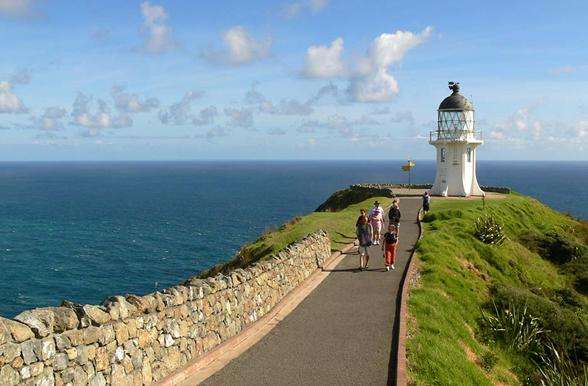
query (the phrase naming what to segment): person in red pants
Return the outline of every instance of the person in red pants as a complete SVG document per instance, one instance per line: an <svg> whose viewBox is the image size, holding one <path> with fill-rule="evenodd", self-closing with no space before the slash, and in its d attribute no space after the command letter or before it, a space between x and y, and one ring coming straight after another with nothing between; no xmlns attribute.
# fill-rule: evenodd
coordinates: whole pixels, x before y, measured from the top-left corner
<svg viewBox="0 0 588 386"><path fill-rule="evenodd" d="M396 248L398 241L398 234L397 227L391 224L388 228L388 232L384 234L384 242L382 245L382 249L384 252L384 256L386 268L386 271L394 270L395 268L394 264L395 258Z"/></svg>

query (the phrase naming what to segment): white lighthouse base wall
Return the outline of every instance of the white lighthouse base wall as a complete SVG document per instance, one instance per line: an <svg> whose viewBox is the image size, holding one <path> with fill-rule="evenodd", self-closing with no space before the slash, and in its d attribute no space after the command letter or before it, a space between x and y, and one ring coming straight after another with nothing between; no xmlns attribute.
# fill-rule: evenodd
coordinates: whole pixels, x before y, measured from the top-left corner
<svg viewBox="0 0 588 386"><path fill-rule="evenodd" d="M444 142L434 143L437 151L437 170L434 184L430 191L432 195L443 196L454 196L465 197L473 195L478 196L483 196L484 194L477 181L476 174L476 154L475 149L480 143L456 142L442 141Z"/></svg>
<svg viewBox="0 0 588 386"><path fill-rule="evenodd" d="M477 180L477 151L474 149L472 156L473 166L473 172L472 176L471 183L470 195L475 196L485 196L485 193L481 188Z"/></svg>

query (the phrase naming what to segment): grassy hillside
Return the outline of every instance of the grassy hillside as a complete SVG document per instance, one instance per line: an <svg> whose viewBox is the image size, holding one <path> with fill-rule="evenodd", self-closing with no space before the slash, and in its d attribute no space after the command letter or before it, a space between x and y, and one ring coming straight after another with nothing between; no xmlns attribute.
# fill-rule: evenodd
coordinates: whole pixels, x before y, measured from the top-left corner
<svg viewBox="0 0 588 386"><path fill-rule="evenodd" d="M244 267L254 262L267 257L274 253L279 251L288 245L319 229L327 231L331 239L331 247L334 252L355 241L355 223L361 208L370 209L373 205L373 201L378 200L385 207L391 204L392 199L383 197L373 197L357 204L351 205L339 212L313 212L305 216L296 218L277 229L268 231L255 241L244 246L232 260L222 265L217 266L202 274L202 276L214 275L219 272L225 272L235 268Z"/></svg>
<svg viewBox="0 0 588 386"><path fill-rule="evenodd" d="M588 256L586 252L588 226L550 209L533 199L512 193L502 199L486 200L484 208L481 200L433 200L432 210L423 220L424 235L417 247L417 258L420 274L409 295L409 322L408 361L410 378L415 385L482 385L505 384L511 385L570 384L584 384L583 372L588 358L588 292ZM476 222L480 217L494 219L502 228L505 241L487 245L475 236Z"/></svg>

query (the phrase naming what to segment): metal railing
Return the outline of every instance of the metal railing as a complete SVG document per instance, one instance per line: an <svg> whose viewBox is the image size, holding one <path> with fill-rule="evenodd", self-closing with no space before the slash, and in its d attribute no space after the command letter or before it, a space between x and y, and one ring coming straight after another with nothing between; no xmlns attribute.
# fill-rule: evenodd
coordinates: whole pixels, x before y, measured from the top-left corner
<svg viewBox="0 0 588 386"><path fill-rule="evenodd" d="M465 141L470 140L481 141L483 140L482 131L458 130L433 130L435 131L430 131L429 142L440 141Z"/></svg>

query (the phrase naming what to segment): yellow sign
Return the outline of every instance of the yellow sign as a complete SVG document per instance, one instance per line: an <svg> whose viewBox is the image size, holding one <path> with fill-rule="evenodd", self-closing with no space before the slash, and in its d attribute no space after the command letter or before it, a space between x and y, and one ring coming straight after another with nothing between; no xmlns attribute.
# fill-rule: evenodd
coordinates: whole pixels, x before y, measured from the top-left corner
<svg viewBox="0 0 588 386"><path fill-rule="evenodd" d="M415 166L415 162L411 160L409 160L408 159L407 164L401 166L402 170L405 171L409 171Z"/></svg>

